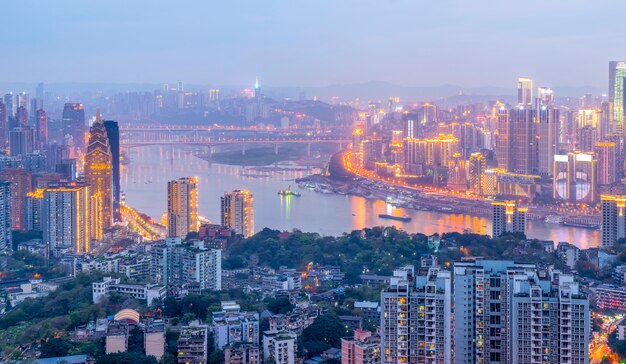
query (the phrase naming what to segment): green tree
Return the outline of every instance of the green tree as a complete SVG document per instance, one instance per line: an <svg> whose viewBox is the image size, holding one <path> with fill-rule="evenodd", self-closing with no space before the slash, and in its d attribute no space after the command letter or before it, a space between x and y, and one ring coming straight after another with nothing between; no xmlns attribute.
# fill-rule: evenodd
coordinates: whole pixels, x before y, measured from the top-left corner
<svg viewBox="0 0 626 364"><path fill-rule="evenodd" d="M66 356L71 348L70 342L65 338L53 338L42 342L40 346L41 356L39 357L44 358L59 357Z"/></svg>
<svg viewBox="0 0 626 364"><path fill-rule="evenodd" d="M313 355L318 355L323 351L331 347L340 348L341 346L341 338L347 335L345 327L337 315L327 314L317 317L313 323L303 331L303 342L306 349Z"/></svg>
<svg viewBox="0 0 626 364"><path fill-rule="evenodd" d="M158 364L156 358L152 356L147 356L141 353L135 352L126 352L122 353L117 353L104 355L97 359L96 363L99 364Z"/></svg>

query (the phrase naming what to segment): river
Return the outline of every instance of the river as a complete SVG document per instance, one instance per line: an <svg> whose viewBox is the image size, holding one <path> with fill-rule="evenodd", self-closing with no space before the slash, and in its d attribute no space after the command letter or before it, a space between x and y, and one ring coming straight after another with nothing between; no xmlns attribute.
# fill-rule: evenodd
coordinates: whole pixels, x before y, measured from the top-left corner
<svg viewBox="0 0 626 364"><path fill-rule="evenodd" d="M294 179L306 176L309 172L298 170L268 172L259 177L251 177L241 167L211 163L195 156L193 147L146 146L127 149L130 160L129 164L122 166L121 183L127 204L159 221L166 209L167 181L187 176L195 176L199 178L198 194L199 214L214 222L220 222L220 198L224 192L236 189L249 189L254 195L255 227L257 231L265 227L282 230L291 230L295 228L308 232L316 232L322 235L340 235L351 230L384 225L394 225L408 232L428 234L468 230L482 234L491 234L491 219L463 214L446 214L437 212L408 210L394 207L379 200L370 200L360 197L321 193L303 189L299 191L302 197L280 196L276 193L290 185L297 190ZM582 249L599 246L600 232L596 230L561 226L532 220L528 225L527 235L532 238L573 243ZM406 214L413 218L410 222L383 220L377 216L382 213L399 215Z"/></svg>

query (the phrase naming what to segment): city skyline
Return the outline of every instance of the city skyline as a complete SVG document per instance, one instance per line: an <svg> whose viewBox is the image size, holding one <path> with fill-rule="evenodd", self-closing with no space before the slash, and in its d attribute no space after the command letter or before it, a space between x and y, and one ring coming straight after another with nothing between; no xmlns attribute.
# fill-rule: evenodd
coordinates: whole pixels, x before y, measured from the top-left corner
<svg viewBox="0 0 626 364"><path fill-rule="evenodd" d="M185 7L175 3L158 6L142 1L127 3L116 1L84 8L82 3L66 1L62 13L56 4L42 4L28 11L31 17L30 27L21 29L20 37L0 36L3 43L12 50L0 62L0 66L14 70L2 81L85 82L142 83L181 79L202 84L245 84L256 75L261 75L264 84L303 87L358 83L377 80L408 86L429 86L452 84L474 87L489 85L506 88L514 77L525 76L541 81L547 85L562 85L603 87L607 72L606 61L625 58L623 52L614 45L624 43L626 31L619 28L622 4L578 1L530 2L508 4L480 1L467 4L460 1L444 4L398 0L390 3L346 1L339 3L294 4L282 1L268 3L248 2L242 6L225 3L216 5L193 2ZM15 22L28 5L19 3L4 4L8 27L21 27ZM580 57L580 47L595 57ZM134 17L138 13L144 14L141 21ZM359 58L359 67L351 66Z"/></svg>

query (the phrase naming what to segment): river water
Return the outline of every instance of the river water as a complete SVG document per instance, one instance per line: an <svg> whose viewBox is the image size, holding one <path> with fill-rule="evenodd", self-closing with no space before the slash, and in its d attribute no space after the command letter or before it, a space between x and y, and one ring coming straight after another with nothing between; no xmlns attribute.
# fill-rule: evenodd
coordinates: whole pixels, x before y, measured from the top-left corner
<svg viewBox="0 0 626 364"><path fill-rule="evenodd" d="M468 230L483 234L491 234L491 219L463 214L446 214L437 212L408 210L391 206L380 200L370 200L360 197L322 193L298 188L293 179L306 176L309 172L298 170L264 172L262 176L252 177L241 167L211 163L195 156L193 147L147 146L132 148L126 151L130 158L130 163L122 166L121 185L129 205L159 221L166 209L167 181L187 176L195 176L199 178L198 194L199 214L214 222L220 222L220 198L224 192L236 189L248 189L254 194L255 228L258 231L265 227L282 230L291 230L295 228L308 232L316 232L322 235L340 235L345 232L366 227L394 225L408 232L428 234ZM599 246L600 235L598 230L567 227L532 220L529 224L527 235L532 238L573 243L582 249ZM413 218L410 222L383 220L377 216L382 213L401 215L406 214ZM276 193L289 186L301 193L301 197L281 196Z"/></svg>

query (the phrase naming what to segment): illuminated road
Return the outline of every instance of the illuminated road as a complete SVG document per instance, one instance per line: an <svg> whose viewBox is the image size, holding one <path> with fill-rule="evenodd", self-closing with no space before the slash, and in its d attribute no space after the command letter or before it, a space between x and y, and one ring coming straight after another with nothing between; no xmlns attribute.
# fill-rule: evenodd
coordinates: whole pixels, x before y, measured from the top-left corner
<svg viewBox="0 0 626 364"><path fill-rule="evenodd" d="M146 240L157 240L165 237L166 233L165 229L162 225L155 223L152 219L148 218L147 219L141 214L129 206L124 204L122 204L120 208L123 222L126 223L131 230L140 233Z"/></svg>
<svg viewBox="0 0 626 364"><path fill-rule="evenodd" d="M589 356L591 364L600 363L605 357L612 363L619 364L620 362L618 356L610 348L607 343L608 337L617 327L624 317L623 315L610 316L594 314L596 317L600 317L603 321L600 332L597 338L593 339L590 343Z"/></svg>

